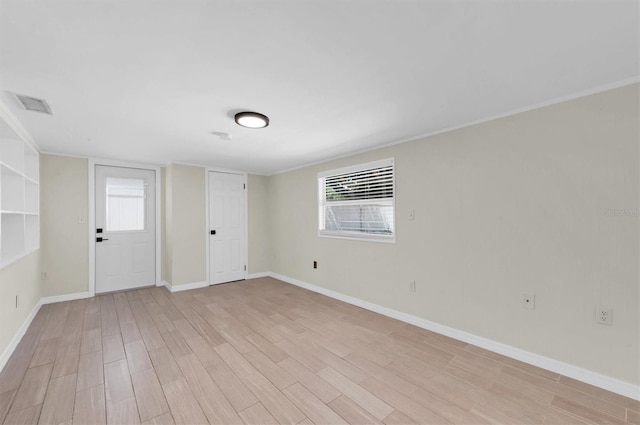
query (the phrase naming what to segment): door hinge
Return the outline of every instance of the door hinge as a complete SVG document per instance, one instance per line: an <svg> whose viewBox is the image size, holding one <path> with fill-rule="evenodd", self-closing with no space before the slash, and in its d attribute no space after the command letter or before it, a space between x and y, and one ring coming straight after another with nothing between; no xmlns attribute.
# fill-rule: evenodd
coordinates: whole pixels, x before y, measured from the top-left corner
<svg viewBox="0 0 640 425"><path fill-rule="evenodd" d="M245 264L244 269L245 272L247 270L247 266Z"/></svg>
<svg viewBox="0 0 640 425"><path fill-rule="evenodd" d="M243 184L243 188L246 189L246 184Z"/></svg>

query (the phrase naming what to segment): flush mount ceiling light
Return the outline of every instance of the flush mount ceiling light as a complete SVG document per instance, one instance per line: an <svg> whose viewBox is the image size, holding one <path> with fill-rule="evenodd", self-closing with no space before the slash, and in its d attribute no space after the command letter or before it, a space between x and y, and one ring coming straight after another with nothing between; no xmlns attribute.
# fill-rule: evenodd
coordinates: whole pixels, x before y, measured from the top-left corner
<svg viewBox="0 0 640 425"><path fill-rule="evenodd" d="M235 114L235 121L238 125L249 128L263 128L269 126L269 118L262 114L256 112L251 112L247 111Z"/></svg>

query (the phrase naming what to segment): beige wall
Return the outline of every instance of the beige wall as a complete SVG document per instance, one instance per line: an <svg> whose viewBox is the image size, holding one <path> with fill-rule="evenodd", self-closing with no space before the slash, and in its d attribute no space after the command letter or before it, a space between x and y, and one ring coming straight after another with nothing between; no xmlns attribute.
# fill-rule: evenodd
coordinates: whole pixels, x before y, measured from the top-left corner
<svg viewBox="0 0 640 425"><path fill-rule="evenodd" d="M170 164L165 170L165 246L165 258L163 275L170 284L177 285L206 281L206 215L205 168L178 164Z"/></svg>
<svg viewBox="0 0 640 425"><path fill-rule="evenodd" d="M268 188L270 215L270 270L281 274L626 381L639 384L639 229L639 100L637 84L419 140L270 177ZM389 244L322 238L317 237L317 172L389 157L396 158L397 243ZM595 324L596 305L613 308L614 326ZM521 308L521 293L536 293L536 310ZM607 209L633 210L628 215L614 216L606 214ZM408 292L408 281L417 281L417 292ZM415 209L416 221L408 221L409 210ZM312 268L313 260L320 262L317 271Z"/></svg>
<svg viewBox="0 0 640 425"><path fill-rule="evenodd" d="M268 207L269 203L268 196L268 186L269 178L265 176L255 175L248 175L247 194L248 202L248 273L257 273L269 271L269 227Z"/></svg>
<svg viewBox="0 0 640 425"><path fill-rule="evenodd" d="M88 164L87 159L43 154L40 157L41 214L41 241L42 271L48 275L43 282L43 296L61 295L88 291Z"/></svg>
<svg viewBox="0 0 640 425"><path fill-rule="evenodd" d="M206 191L205 184L206 168L179 164L172 164L162 169L163 246L162 275L164 280L174 285L202 282L206 280ZM267 192L268 177L249 174L247 187L248 193L248 256L248 273L269 272L269 254Z"/></svg>
<svg viewBox="0 0 640 425"><path fill-rule="evenodd" d="M42 295L42 288L40 282L40 250L31 254L0 270L0 355L4 352L38 302ZM20 296L17 309L16 307L16 295Z"/></svg>

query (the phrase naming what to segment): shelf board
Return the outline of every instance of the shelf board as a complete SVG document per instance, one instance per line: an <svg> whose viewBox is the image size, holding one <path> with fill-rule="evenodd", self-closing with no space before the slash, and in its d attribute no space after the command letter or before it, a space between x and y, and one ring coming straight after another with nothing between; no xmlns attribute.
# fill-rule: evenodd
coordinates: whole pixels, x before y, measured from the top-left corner
<svg viewBox="0 0 640 425"><path fill-rule="evenodd" d="M30 214L25 212L25 211L7 210L0 210L0 214L10 214L23 215L27 215Z"/></svg>
<svg viewBox="0 0 640 425"><path fill-rule="evenodd" d="M34 184L39 185L39 181L35 180L32 178L28 176L23 174L22 176L26 179L25 180Z"/></svg>
<svg viewBox="0 0 640 425"><path fill-rule="evenodd" d="M13 167L12 166L1 161L0 162L0 166L1 166L20 176L25 177L25 175L24 173L17 170Z"/></svg>
<svg viewBox="0 0 640 425"><path fill-rule="evenodd" d="M11 254L0 257L0 269L5 267L39 250L39 246L38 248L32 248L16 254L11 255Z"/></svg>
<svg viewBox="0 0 640 425"><path fill-rule="evenodd" d="M0 166L5 168L14 173L24 178L28 181L37 185L39 185L39 181L18 170L17 170L12 166L1 161L0 162Z"/></svg>

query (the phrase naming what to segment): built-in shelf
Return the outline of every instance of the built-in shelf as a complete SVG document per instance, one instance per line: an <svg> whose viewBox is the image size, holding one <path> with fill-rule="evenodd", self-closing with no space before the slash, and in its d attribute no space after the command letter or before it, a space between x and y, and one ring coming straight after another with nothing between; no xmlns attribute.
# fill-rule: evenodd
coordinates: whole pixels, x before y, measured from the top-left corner
<svg viewBox="0 0 640 425"><path fill-rule="evenodd" d="M39 192L39 154L31 145L21 140L17 138L0 138L0 268L1 268L38 249L40 241Z"/></svg>
<svg viewBox="0 0 640 425"><path fill-rule="evenodd" d="M25 199L24 195L25 191L25 180L23 176L0 162L0 208L4 210L15 211L24 211L25 207Z"/></svg>
<svg viewBox="0 0 640 425"><path fill-rule="evenodd" d="M39 181L39 156L37 151L27 144L24 144L24 174L26 178L37 184Z"/></svg>
<svg viewBox="0 0 640 425"><path fill-rule="evenodd" d="M24 174L25 152L25 143L18 139L2 138L0 141L0 161L6 166L20 173Z"/></svg>
<svg viewBox="0 0 640 425"><path fill-rule="evenodd" d="M0 254L3 260L6 259L12 259L25 250L25 216L22 214L2 213L0 217L0 228L1 232L0 243Z"/></svg>
<svg viewBox="0 0 640 425"><path fill-rule="evenodd" d="M25 205L24 209L25 213L36 214L39 212L39 185L29 180L25 180Z"/></svg>
<svg viewBox="0 0 640 425"><path fill-rule="evenodd" d="M25 215L25 248L27 252L31 252L39 248L40 233L39 222L39 215Z"/></svg>

